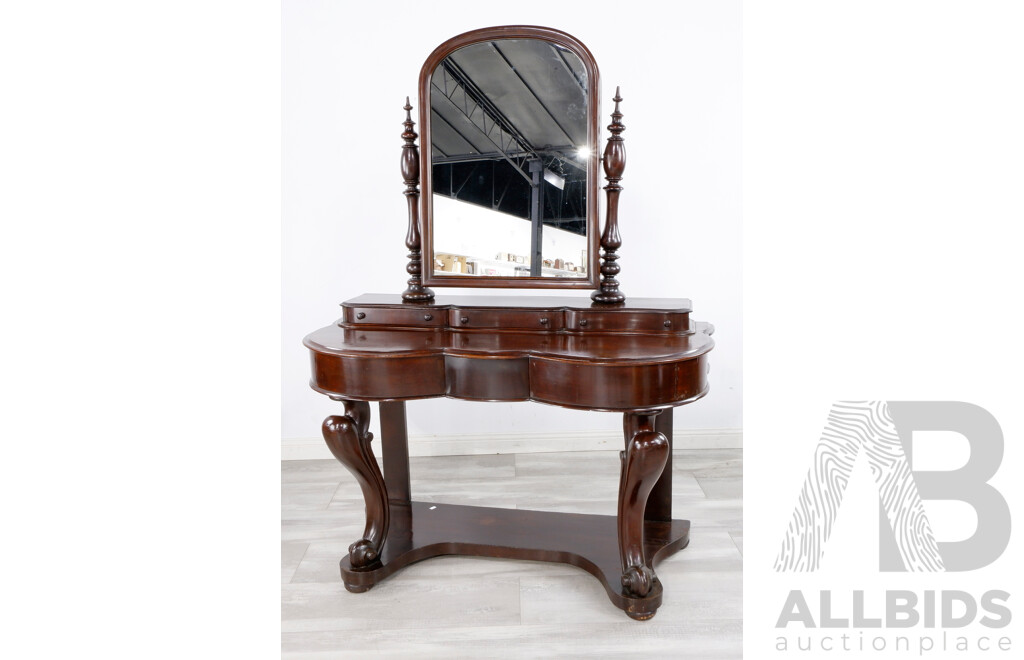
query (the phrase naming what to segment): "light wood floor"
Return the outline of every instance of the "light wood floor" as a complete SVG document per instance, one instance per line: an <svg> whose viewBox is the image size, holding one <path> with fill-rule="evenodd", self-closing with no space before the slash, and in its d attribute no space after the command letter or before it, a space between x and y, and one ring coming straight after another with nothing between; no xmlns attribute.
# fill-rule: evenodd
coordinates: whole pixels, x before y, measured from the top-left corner
<svg viewBox="0 0 1024 660"><path fill-rule="evenodd" d="M692 520L691 545L656 567L664 586L664 602L654 619L635 623L612 605L597 580L583 570L567 565L481 558L439 557L412 565L362 594L350 594L341 584L338 563L350 544L361 535L364 523L362 498L355 480L336 460L282 462L282 651L285 658L391 657L396 658L596 658L649 657L676 658L741 658L742 625L742 450L677 450L674 455L674 517ZM615 515L619 462L616 451L588 452L412 458L412 498L423 501Z"/></svg>

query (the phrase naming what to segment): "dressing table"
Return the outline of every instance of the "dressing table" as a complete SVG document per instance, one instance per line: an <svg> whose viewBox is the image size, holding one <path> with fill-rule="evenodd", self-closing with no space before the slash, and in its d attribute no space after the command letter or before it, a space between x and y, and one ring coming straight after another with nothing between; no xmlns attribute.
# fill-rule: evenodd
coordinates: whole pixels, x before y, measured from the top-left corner
<svg viewBox="0 0 1024 660"><path fill-rule="evenodd" d="M345 413L327 417L321 430L329 449L359 482L366 505L366 527L341 561L341 577L347 590L361 593L410 563L441 555L469 555L569 563L588 571L602 583L612 603L636 620L655 616L664 592L653 565L689 543L689 522L671 517L673 408L705 396L713 326L692 319L690 300L632 298L618 289L618 199L625 158L618 90L603 159L599 154L598 69L588 49L572 36L548 27L508 26L476 30L446 41L427 58L419 78L419 122L424 136L421 156L407 99L401 165L409 211L407 289L401 294L366 294L343 303L343 317L303 340L311 355L311 388L341 403ZM617 516L587 515L416 502L410 490L405 401L435 397L485 401L531 401L578 409L622 413L624 435ZM436 295L430 286L593 289L590 297ZM372 402L379 402L383 472L378 466L368 429ZM603 231L598 237L598 165L604 165L607 201Z"/></svg>

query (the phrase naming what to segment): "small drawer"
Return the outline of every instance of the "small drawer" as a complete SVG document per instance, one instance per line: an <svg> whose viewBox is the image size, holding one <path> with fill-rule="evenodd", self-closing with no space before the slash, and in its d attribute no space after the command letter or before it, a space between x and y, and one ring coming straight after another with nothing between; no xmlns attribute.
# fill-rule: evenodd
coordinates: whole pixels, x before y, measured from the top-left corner
<svg viewBox="0 0 1024 660"><path fill-rule="evenodd" d="M561 330L564 326L564 310L510 309L456 309L450 309L449 326L456 329L486 329L531 330Z"/></svg>
<svg viewBox="0 0 1024 660"><path fill-rule="evenodd" d="M592 310L567 310L566 327L572 331L659 333L670 333L687 332L689 328L689 312L671 312L649 311L641 313L624 313L607 310Z"/></svg>
<svg viewBox="0 0 1024 660"><path fill-rule="evenodd" d="M428 308L415 308L403 309L372 307L344 307L344 319L346 323L360 325L379 325L415 327L440 327L445 325L447 311Z"/></svg>

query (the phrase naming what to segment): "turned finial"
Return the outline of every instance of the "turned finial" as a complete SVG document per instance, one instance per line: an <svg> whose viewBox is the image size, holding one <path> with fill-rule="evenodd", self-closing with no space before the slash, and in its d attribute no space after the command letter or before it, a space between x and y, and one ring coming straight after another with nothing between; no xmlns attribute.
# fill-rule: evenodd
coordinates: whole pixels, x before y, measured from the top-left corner
<svg viewBox="0 0 1024 660"><path fill-rule="evenodd" d="M419 136L413 131L414 123L411 117L411 113L412 107L407 95L404 108L406 111L406 118L403 123L405 130L402 135L402 137L406 142L411 144Z"/></svg>
<svg viewBox="0 0 1024 660"><path fill-rule="evenodd" d="M401 171L406 188L404 192L408 202L409 225L405 244L409 250L407 270L410 276L407 288L401 296L405 302L420 302L429 301L434 298L434 292L422 286L422 267L421 244L418 210L419 196L419 151L416 145L417 134L414 130L414 122L411 116L412 107L407 96L405 104L406 118L403 124L404 130L401 136L405 143L402 148Z"/></svg>
<svg viewBox="0 0 1024 660"><path fill-rule="evenodd" d="M625 302L625 296L620 290L616 276L622 268L616 263L618 259L617 251L621 246L621 240L618 229L618 198L623 186L619 185L624 171L626 158L624 140L620 135L626 128L621 122L623 115L620 111L619 104L622 100L618 86L614 97L615 107L612 114L612 122L607 128L612 134L608 139L604 153L603 164L608 185L604 187L607 195L606 220L600 243L602 248L600 271L602 277L599 290L590 295L594 302L612 304Z"/></svg>
<svg viewBox="0 0 1024 660"><path fill-rule="evenodd" d="M625 128L620 121L623 116L619 109L619 103L623 100L620 95L620 88L617 86L615 95L613 99L615 106L612 114L613 122L609 127L610 130L617 135Z"/></svg>

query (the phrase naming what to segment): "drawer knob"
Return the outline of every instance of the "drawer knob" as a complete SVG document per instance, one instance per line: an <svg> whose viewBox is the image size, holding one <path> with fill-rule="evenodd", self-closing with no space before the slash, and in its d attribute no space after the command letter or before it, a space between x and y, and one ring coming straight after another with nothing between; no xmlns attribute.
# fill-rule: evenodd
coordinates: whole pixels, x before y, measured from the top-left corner
<svg viewBox="0 0 1024 660"><path fill-rule="evenodd" d="M664 327L666 328L670 328L672 325L672 321L670 320L666 320L664 323Z"/></svg>
<svg viewBox="0 0 1024 660"><path fill-rule="evenodd" d="M541 317L540 322L542 325L546 325L549 323L549 319L547 318L542 318Z"/></svg>
<svg viewBox="0 0 1024 660"><path fill-rule="evenodd" d="M586 327L588 324L588 320L586 319L582 319L581 321L580 319L579 325L582 327Z"/></svg>
<svg viewBox="0 0 1024 660"><path fill-rule="evenodd" d="M431 321L433 317L431 314L425 314L423 317L424 321Z"/></svg>
<svg viewBox="0 0 1024 660"><path fill-rule="evenodd" d="M364 319L366 316L367 315L363 312L359 312L356 314L356 318L360 320Z"/></svg>
<svg viewBox="0 0 1024 660"><path fill-rule="evenodd" d="M465 316L460 317L460 321L462 324L466 324L469 322L469 318Z"/></svg>

